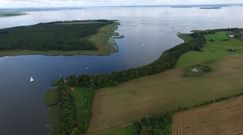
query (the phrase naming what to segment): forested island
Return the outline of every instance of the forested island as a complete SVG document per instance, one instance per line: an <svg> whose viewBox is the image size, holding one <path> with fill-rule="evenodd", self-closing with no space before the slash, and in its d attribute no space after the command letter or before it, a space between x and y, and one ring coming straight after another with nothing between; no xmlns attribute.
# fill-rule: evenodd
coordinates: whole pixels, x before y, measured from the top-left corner
<svg viewBox="0 0 243 135"><path fill-rule="evenodd" d="M0 17L6 17L17 16L26 15L26 13L18 12L0 12Z"/></svg>
<svg viewBox="0 0 243 135"><path fill-rule="evenodd" d="M117 28L118 22L111 20L90 20L86 21L70 21L60 22L42 23L30 26L24 26L11 28L1 29L0 32L0 55L9 55L32 54L57 55L87 54L94 55L105 55L113 53L117 51L115 45L114 41L109 39L113 36L114 32Z"/></svg>

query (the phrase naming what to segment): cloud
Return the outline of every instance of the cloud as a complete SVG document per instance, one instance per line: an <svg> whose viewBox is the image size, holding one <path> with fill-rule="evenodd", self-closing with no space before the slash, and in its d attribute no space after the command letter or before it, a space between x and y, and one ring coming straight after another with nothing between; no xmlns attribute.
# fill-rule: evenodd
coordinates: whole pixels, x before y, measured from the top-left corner
<svg viewBox="0 0 243 135"><path fill-rule="evenodd" d="M201 4L214 3L212 4L219 3L243 3L243 0L0 0L0 8L17 7L49 7L68 6L111 6L116 5L114 6L123 5L158 5L179 4Z"/></svg>

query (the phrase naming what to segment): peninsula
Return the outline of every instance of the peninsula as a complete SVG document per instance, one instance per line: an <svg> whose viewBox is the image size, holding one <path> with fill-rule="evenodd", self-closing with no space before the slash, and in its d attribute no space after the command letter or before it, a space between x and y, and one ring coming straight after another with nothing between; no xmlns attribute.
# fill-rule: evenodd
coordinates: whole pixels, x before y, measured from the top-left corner
<svg viewBox="0 0 243 135"><path fill-rule="evenodd" d="M59 80L56 84L56 89L48 91L45 98L48 105L49 105L53 135L58 134L64 134L79 135L83 134L114 135L140 135L155 134L178 135L177 122L172 119L176 115L175 120L179 119L187 122L187 119L182 119L177 114L178 112L228 99L234 100L234 98L243 95L242 75L241 70L243 66L241 61L243 57L243 30L236 28L234 29L223 29L199 31L195 31L190 34L178 34L179 37L183 38L185 42L166 51L157 60L150 64L142 67L130 69L118 72L103 74L92 76L87 75L73 76ZM213 128L208 126L204 127L209 131L214 130L225 130L220 125ZM215 122L220 119L214 116L215 120L209 118L206 122ZM227 131L234 131L237 127L231 126ZM225 116L227 111L222 111L219 115ZM182 125L179 125L186 131L190 129ZM210 117L212 113L204 113ZM191 126L190 122L184 124ZM199 128L192 131L200 131ZM194 135L200 134L202 132L198 132ZM228 103L223 101L221 104ZM236 114L239 119L240 115ZM243 107L239 105L239 109ZM219 124L224 124L224 121ZM186 113L184 115L191 115Z"/></svg>

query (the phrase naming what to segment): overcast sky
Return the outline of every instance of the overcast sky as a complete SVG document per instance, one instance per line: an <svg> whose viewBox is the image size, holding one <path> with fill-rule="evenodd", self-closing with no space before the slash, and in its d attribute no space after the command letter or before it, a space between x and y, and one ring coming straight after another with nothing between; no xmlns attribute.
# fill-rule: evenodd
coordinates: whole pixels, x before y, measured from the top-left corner
<svg viewBox="0 0 243 135"><path fill-rule="evenodd" d="M0 0L0 8L17 7L46 7L71 6L106 6L133 5L159 5L178 4L208 4L235 3L243 3L243 0Z"/></svg>

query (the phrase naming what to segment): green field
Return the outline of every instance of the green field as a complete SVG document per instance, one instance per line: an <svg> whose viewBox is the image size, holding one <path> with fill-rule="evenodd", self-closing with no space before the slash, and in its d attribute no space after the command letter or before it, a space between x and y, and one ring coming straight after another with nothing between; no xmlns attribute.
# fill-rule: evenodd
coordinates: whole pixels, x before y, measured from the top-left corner
<svg viewBox="0 0 243 135"><path fill-rule="evenodd" d="M112 127L116 128L120 126L125 126L143 117L168 111L177 109L180 107L190 107L205 102L224 97L232 96L232 95L243 92L243 73L240 71L243 71L243 41L236 39L229 39L224 31L209 35L205 37L207 41L201 52L192 51L185 54L178 60L176 68L159 74L140 78L112 87L104 88L98 91L97 92L94 100L93 117L88 131L91 133L107 130L107 135ZM184 77L184 71L185 69L198 64L207 64L213 68L213 71L198 77ZM228 49L232 49L236 49L236 52L229 52Z"/></svg>
<svg viewBox="0 0 243 135"><path fill-rule="evenodd" d="M203 48L201 52L195 51L191 51L180 57L179 61L177 63L177 67L180 68L187 68L187 67L203 63L208 62L212 62L220 58L233 54L239 54L243 53L243 42L237 39L229 39L229 41L222 41L229 38L226 36L226 32L218 32L217 34L211 35L207 35L206 37L207 41ZM233 53L226 50L231 49L233 49L232 48L237 50L237 51ZM216 41L212 42L208 41L211 39L213 39Z"/></svg>
<svg viewBox="0 0 243 135"><path fill-rule="evenodd" d="M93 135L135 135L135 131L133 127L133 126L130 125L125 127L116 128L103 132L96 134Z"/></svg>

